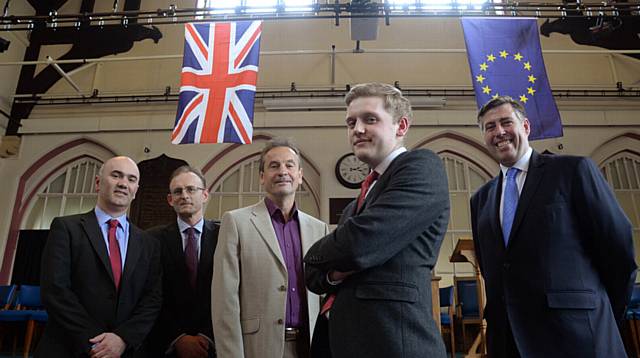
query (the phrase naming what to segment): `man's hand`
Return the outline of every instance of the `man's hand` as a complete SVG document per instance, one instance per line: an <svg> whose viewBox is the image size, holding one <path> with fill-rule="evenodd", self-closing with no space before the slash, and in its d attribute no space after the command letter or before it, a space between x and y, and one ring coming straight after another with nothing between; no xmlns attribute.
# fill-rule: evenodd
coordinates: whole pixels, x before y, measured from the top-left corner
<svg viewBox="0 0 640 358"><path fill-rule="evenodd" d="M338 282L342 281L354 273L355 271L344 272L336 271L330 271L329 274L329 279L333 282Z"/></svg>
<svg viewBox="0 0 640 358"><path fill-rule="evenodd" d="M119 358L125 350L126 344L119 336L115 334L110 332L106 332L99 335L90 339L89 342L93 344L90 354L90 358Z"/></svg>
<svg viewBox="0 0 640 358"><path fill-rule="evenodd" d="M175 342L175 348L176 354L178 358L207 358L208 356L209 342L205 338L200 336L184 335Z"/></svg>

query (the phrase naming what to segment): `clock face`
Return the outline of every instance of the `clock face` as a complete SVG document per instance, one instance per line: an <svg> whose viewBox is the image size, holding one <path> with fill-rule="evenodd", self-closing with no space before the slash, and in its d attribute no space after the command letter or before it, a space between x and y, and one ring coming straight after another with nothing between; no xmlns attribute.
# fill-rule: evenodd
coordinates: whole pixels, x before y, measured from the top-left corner
<svg viewBox="0 0 640 358"><path fill-rule="evenodd" d="M369 173L370 169L367 164L361 161L352 153L348 153L341 157L337 162L335 170L336 177L341 184L346 187L352 189L359 188L361 184Z"/></svg>

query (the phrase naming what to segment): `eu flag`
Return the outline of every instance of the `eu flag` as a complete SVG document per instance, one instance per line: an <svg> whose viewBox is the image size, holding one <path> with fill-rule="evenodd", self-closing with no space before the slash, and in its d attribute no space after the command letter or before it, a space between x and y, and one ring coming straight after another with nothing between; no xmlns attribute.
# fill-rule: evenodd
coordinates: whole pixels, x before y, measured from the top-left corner
<svg viewBox="0 0 640 358"><path fill-rule="evenodd" d="M522 18L461 18L469 62L478 108L495 96L507 95L524 104L531 127L530 140L559 137L563 135L561 119L551 91L542 56L536 19Z"/></svg>

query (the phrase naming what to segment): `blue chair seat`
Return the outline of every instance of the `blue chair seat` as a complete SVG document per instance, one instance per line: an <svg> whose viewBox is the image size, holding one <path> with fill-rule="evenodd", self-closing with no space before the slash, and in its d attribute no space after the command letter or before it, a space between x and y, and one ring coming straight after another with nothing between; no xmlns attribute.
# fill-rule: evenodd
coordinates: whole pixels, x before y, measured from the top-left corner
<svg viewBox="0 0 640 358"><path fill-rule="evenodd" d="M451 325L451 321L450 317L448 313L441 313L441 324L444 325Z"/></svg>
<svg viewBox="0 0 640 358"><path fill-rule="evenodd" d="M640 308L629 308L625 313L625 319L629 320L632 319L640 319Z"/></svg>
<svg viewBox="0 0 640 358"><path fill-rule="evenodd" d="M25 321L29 319L29 313L28 311L20 310L2 310L4 311L0 311L0 321L7 322L12 322Z"/></svg>
<svg viewBox="0 0 640 358"><path fill-rule="evenodd" d="M32 320L39 322L47 322L48 318L48 315L46 311L42 310L34 310L30 311L26 311L29 312L29 318Z"/></svg>

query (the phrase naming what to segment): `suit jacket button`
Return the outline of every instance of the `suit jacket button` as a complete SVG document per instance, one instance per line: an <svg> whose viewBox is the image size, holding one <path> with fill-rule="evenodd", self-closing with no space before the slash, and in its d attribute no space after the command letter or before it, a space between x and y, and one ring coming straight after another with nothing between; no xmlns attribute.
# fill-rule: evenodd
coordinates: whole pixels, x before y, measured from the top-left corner
<svg viewBox="0 0 640 358"><path fill-rule="evenodd" d="M510 263L506 262L508 263L503 263L503 269L505 270L509 270L510 268Z"/></svg>
<svg viewBox="0 0 640 358"><path fill-rule="evenodd" d="M278 325L282 325L284 324L284 320L282 319L278 319L277 322Z"/></svg>
<svg viewBox="0 0 640 358"><path fill-rule="evenodd" d="M279 288L280 291L286 291L286 287L285 285L281 285Z"/></svg>

